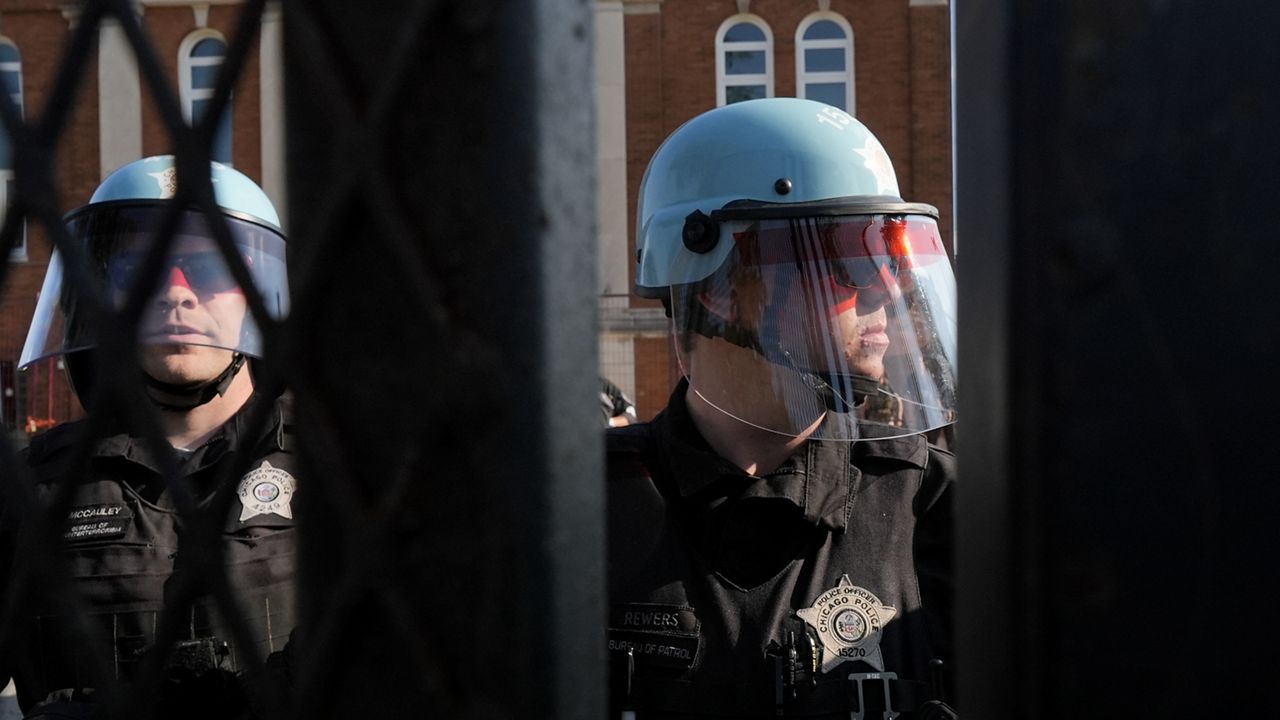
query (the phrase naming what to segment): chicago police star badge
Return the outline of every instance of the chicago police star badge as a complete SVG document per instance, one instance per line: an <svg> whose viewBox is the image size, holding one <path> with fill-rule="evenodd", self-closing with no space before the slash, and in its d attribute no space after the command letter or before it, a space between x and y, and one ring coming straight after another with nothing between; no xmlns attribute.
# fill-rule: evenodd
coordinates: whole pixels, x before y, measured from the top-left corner
<svg viewBox="0 0 1280 720"><path fill-rule="evenodd" d="M243 507L239 518L241 522L258 515L275 514L292 520L291 501L295 488L295 482L291 474L264 461L259 467L246 474L240 482L237 493Z"/></svg>
<svg viewBox="0 0 1280 720"><path fill-rule="evenodd" d="M881 636L884 626L898 613L895 608L884 605L875 594L851 583L845 574L837 586L821 594L811 607L800 610L796 613L816 631L825 650L821 672L828 672L845 661L860 660L880 671L884 671L884 662L880 647Z"/></svg>

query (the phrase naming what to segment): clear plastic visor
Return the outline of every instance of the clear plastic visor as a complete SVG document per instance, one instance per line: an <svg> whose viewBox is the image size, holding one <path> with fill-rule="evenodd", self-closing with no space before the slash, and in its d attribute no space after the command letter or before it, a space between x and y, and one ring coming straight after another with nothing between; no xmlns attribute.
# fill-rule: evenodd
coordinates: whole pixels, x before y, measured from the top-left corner
<svg viewBox="0 0 1280 720"><path fill-rule="evenodd" d="M728 259L709 279L671 288L677 357L693 391L717 409L749 425L785 435L844 440L896 437L937 429L955 420L956 292L952 270L933 217L913 215L852 215L723 222L721 240L734 244Z"/></svg>
<svg viewBox="0 0 1280 720"><path fill-rule="evenodd" d="M163 205L96 207L72 217L67 224L72 238L84 248L90 288L73 287L63 255L53 252L20 361L22 367L44 358L97 347L97 332L84 310L87 297L98 296L111 310L121 311L132 293L148 294L138 321L137 339L140 344L179 344L217 347L261 358L263 338L249 310L245 289L240 286L212 236L206 217L198 211L183 211L172 241L154 275L147 273L149 257L166 210ZM285 242L280 232L244 219L224 215L240 262L247 271L270 317L280 320L287 315L289 301L285 259Z"/></svg>

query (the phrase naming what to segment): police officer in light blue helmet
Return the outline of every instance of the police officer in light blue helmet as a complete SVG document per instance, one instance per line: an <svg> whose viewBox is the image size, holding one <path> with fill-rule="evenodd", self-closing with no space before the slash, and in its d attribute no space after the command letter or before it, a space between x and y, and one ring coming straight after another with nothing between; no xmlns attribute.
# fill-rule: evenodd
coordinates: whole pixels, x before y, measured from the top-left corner
<svg viewBox="0 0 1280 720"><path fill-rule="evenodd" d="M66 216L72 251L52 256L21 363L62 355L76 391L93 418L62 423L32 438L22 454L29 473L0 479L4 497L17 497L16 483L29 483L32 510L61 507L54 547L37 528L41 516L17 506L0 512L0 586L27 591L10 599L19 631L0 658L0 684L12 677L25 718L99 717L98 700L151 681L140 676L152 659L162 666L147 716L197 718L259 717L242 676L246 669L275 664L295 627L295 539L292 504L299 472L292 450L288 397L257 388L248 360L263 355L263 337L248 308L265 307L267 317L282 319L288 311L284 237L278 216L264 192L241 172L214 162L207 166L217 210L187 201L172 156L132 161L106 178L86 205ZM68 582L53 595L21 580L19 558L46 557L51 550ZM139 380L156 412L126 412L118 405L93 406L102 389ZM168 646L159 618L172 611L186 618ZM132 339L106 335L125 312L137 332ZM189 579L221 578L217 588ZM140 378L115 376L140 367ZM227 601L239 611L224 615Z"/></svg>
<svg viewBox="0 0 1280 720"><path fill-rule="evenodd" d="M733 104L699 116L678 129L656 152L643 179L639 200L637 294L670 302L680 366L693 392L719 410L750 425L786 435L848 440L907 435L935 429L954 421L955 285L939 232L935 207L902 200L891 161L876 137L848 113L820 103L787 97Z"/></svg>
<svg viewBox="0 0 1280 720"><path fill-rule="evenodd" d="M955 719L936 669L950 658L950 527L954 458L925 435L955 420L955 286L932 206L903 200L887 152L867 127L837 108L801 98L767 98L712 109L683 124L657 149L643 180L639 198L637 294L663 300L671 312L675 350L682 374L665 408L650 421L607 431L611 703L615 717L660 720L736 717Z"/></svg>
<svg viewBox="0 0 1280 720"><path fill-rule="evenodd" d="M262 356L262 336L247 308L246 292L258 292L270 316L282 319L289 311L284 239L278 216L269 198L253 181L233 168L215 162L210 165L212 187L240 259L254 282L254 289L241 288L216 244L207 217L195 207L182 211L156 287L140 319L137 337L149 395L161 407L180 410L202 405L223 394L250 357ZM105 178L87 204L66 216L72 240L81 244L102 294L119 309L136 283L149 281L140 273L177 189L177 173L172 156L153 156L129 163ZM65 283L64 258L54 252L20 362L23 367L44 358L64 354L75 387L83 402L88 397L89 359L98 343L97 329L83 317L80 293Z"/></svg>

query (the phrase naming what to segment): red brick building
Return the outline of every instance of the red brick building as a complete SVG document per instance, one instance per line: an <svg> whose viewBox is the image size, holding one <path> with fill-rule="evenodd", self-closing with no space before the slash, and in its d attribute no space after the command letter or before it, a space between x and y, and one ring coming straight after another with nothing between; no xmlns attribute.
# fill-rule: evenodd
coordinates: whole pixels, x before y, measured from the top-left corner
<svg viewBox="0 0 1280 720"><path fill-rule="evenodd" d="M636 193L648 160L665 137L688 118L732 99L753 96L810 96L840 104L872 129L893 158L904 197L936 205L941 210L944 237L949 237L951 204L950 89L950 26L948 0L595 0L596 27L599 231L602 371L637 400L642 418L661 409L677 376L660 307L631 298ZM59 145L60 203L65 211L84 203L104 176L132 159L165 152L170 144L119 28L110 24L99 31L99 45L79 89L78 103ZM81 414L54 360L20 373L15 369L49 257L48 237L32 222L9 256L12 263L0 299L0 426L19 430L29 421L66 420ZM288 226L284 184L282 82L279 10L271 5L234 97L233 113L218 146L222 156L265 187ZM185 112L198 113L209 92L211 74L231 38L241 0L134 0L134 6ZM0 79L31 122L41 116L67 42L79 19L73 4L55 0L0 0ZM0 196L7 191L12 165L7 145L0 141Z"/></svg>
<svg viewBox="0 0 1280 720"><path fill-rule="evenodd" d="M655 303L621 300L633 281L634 223L637 190L648 161L664 138L691 117L737 98L800 95L839 105L872 129L893 159L903 197L939 207L944 238L950 238L952 204L950 14L948 0L618 0L597 3L599 126L602 139L626 130L622 161L608 153L618 151L601 142L601 238L626 236L625 254L619 243L601 247L604 333L601 349L604 372L635 398L642 419L662 408L678 375ZM625 204L625 226L619 226L618 206Z"/></svg>

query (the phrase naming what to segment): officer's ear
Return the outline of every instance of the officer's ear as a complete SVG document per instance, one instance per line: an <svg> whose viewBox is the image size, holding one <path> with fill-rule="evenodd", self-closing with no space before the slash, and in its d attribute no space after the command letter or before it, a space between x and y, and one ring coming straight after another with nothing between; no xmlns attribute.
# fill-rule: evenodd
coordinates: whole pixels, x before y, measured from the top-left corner
<svg viewBox="0 0 1280 720"><path fill-rule="evenodd" d="M769 283L759 267L738 265L733 267L723 285L719 285L719 292L706 298L705 305L708 310L731 324L753 328L759 328L767 306L776 300L770 296Z"/></svg>
<svg viewBox="0 0 1280 720"><path fill-rule="evenodd" d="M713 294L705 291L697 294L697 301L703 310L709 315L727 321L736 321L738 313L737 306L733 299L722 294Z"/></svg>

